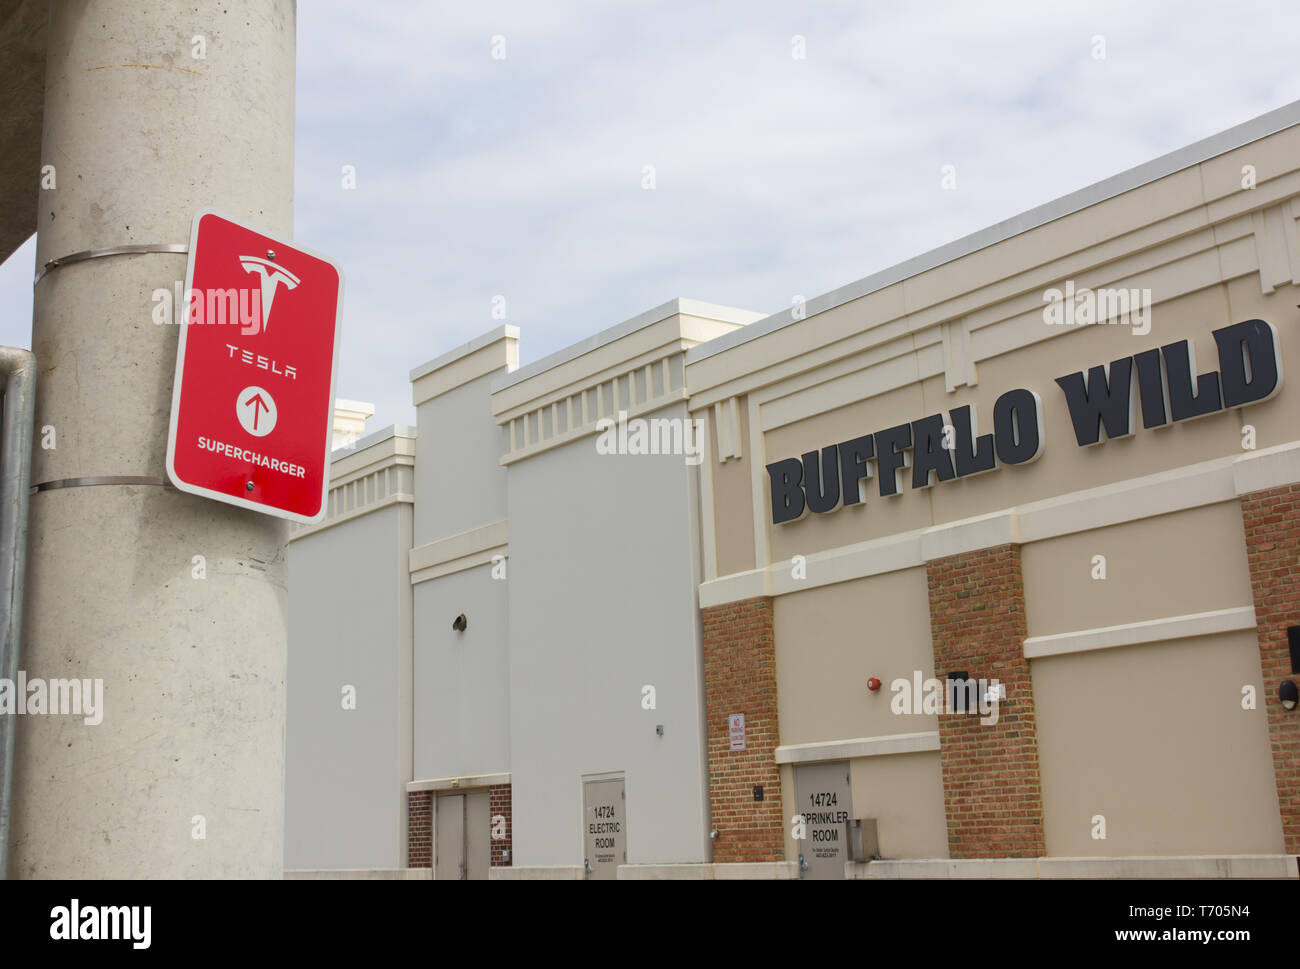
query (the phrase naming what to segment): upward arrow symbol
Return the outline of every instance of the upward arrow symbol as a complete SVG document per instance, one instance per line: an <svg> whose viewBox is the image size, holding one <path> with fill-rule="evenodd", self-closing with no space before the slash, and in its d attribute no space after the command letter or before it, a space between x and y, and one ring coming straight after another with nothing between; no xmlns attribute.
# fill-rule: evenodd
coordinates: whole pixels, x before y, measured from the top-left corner
<svg viewBox="0 0 1300 969"><path fill-rule="evenodd" d="M253 405L254 410L253 425L253 429L257 431L260 414L259 408L269 412L269 408L260 394L256 394L243 402L245 406Z"/></svg>

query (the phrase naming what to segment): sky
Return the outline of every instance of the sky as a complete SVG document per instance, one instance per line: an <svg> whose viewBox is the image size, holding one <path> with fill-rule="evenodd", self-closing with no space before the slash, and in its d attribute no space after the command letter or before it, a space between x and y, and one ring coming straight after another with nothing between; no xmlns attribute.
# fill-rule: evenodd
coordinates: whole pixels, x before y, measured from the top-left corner
<svg viewBox="0 0 1300 969"><path fill-rule="evenodd" d="M833 289L1300 98L1295 0L901 3L771 0L446 2L306 0L298 5L294 240L340 262L346 282L339 396L377 406L366 430L415 421L408 380L411 369L505 322L521 327L521 363L539 358L678 296L770 313ZM30 347L33 240L0 265L0 344Z"/></svg>

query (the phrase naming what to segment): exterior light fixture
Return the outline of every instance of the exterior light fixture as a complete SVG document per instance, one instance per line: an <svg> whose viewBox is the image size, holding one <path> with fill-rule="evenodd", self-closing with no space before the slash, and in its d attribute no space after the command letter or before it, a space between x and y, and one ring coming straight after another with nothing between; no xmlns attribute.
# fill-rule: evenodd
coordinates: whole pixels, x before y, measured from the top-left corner
<svg viewBox="0 0 1300 969"><path fill-rule="evenodd" d="M1279 699L1283 708L1289 711L1295 709L1300 701L1300 693L1295 682L1291 680L1285 680L1280 683L1278 693Z"/></svg>
<svg viewBox="0 0 1300 969"><path fill-rule="evenodd" d="M453 622L452 625L453 630L461 632L465 631L468 625L466 616L463 614L459 614Z"/></svg>

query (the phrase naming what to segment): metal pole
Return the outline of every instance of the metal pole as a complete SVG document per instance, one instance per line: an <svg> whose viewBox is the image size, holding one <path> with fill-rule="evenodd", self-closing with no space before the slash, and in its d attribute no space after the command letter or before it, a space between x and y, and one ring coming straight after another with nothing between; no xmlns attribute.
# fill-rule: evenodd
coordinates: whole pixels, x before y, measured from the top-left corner
<svg viewBox="0 0 1300 969"><path fill-rule="evenodd" d="M27 528L36 371L35 356L27 350L0 347L0 373L4 380L3 403L3 442L0 446L0 593L3 597L3 608L0 612L0 677L12 683L16 680L20 659L24 581L27 544ZM0 714L0 878L7 877L9 832L16 716Z"/></svg>

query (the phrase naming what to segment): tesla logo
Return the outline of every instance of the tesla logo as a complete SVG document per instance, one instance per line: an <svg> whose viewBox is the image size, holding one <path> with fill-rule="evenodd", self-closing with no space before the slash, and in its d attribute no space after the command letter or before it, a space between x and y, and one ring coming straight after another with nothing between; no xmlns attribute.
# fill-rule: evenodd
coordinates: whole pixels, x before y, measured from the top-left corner
<svg viewBox="0 0 1300 969"><path fill-rule="evenodd" d="M294 274L270 259L254 256L238 256L239 261L245 272L259 274L261 278L261 322L262 330L268 329L273 300L278 287L282 282L290 291L300 284L300 279Z"/></svg>

